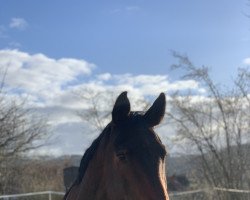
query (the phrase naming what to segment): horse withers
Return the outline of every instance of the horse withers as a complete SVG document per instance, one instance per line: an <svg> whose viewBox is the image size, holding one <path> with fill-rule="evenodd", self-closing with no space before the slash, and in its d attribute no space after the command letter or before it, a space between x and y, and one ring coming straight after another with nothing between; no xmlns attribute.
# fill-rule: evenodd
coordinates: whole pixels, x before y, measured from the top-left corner
<svg viewBox="0 0 250 200"><path fill-rule="evenodd" d="M92 144L86 151L81 161L78 176L76 180L64 197L65 200L169 200L167 189L165 170L165 163L166 151L164 146L155 132L153 128L161 122L165 112L166 102L164 93L160 94L153 104L145 113L141 112L130 112L130 103L127 97L127 92L123 92L118 97L113 108L112 115L112 120L98 137L94 140Z"/></svg>

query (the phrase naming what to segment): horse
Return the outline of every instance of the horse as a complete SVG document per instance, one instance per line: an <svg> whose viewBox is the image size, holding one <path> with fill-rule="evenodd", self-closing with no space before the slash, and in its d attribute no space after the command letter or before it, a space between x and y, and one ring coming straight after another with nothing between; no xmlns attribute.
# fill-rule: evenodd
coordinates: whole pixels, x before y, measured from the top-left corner
<svg viewBox="0 0 250 200"><path fill-rule="evenodd" d="M130 111L130 103L127 97L127 92L123 92L116 99L112 112L112 120L104 129L101 134L97 137L86 151L82 158L79 169L78 175L74 183L64 196L64 200L169 200L167 189L165 166L166 151L165 147L158 136L154 131L154 127L160 123L164 116L166 104L165 94L161 93L150 108L145 112L134 112Z"/></svg>

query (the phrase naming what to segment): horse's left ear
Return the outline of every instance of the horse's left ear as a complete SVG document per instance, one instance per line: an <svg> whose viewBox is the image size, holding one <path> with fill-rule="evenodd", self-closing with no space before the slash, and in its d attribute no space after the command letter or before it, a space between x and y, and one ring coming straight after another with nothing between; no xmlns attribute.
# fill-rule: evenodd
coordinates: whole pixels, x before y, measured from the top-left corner
<svg viewBox="0 0 250 200"><path fill-rule="evenodd" d="M164 93L161 93L158 98L157 98L153 104L145 114L144 117L150 127L151 127L155 126L159 124L163 118L165 113L166 103L166 98Z"/></svg>
<svg viewBox="0 0 250 200"><path fill-rule="evenodd" d="M113 109L112 114L112 121L116 124L118 124L123 121L128 117L130 110L130 103L127 97L127 92L125 91L118 96Z"/></svg>

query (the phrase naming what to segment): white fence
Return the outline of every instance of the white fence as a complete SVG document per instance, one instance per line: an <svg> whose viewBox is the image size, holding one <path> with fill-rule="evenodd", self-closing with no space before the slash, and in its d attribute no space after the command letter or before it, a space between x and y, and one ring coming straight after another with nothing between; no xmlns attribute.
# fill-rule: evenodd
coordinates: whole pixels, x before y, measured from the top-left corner
<svg viewBox="0 0 250 200"><path fill-rule="evenodd" d="M48 200L52 200L52 195L58 195L62 196L66 193L62 192L48 191L44 191L40 192L36 192L30 193L18 194L4 195L0 196L0 199L5 199L3 200L10 199L18 199L20 197L28 197L35 196L46 195L48 198Z"/></svg>
<svg viewBox="0 0 250 200"><path fill-rule="evenodd" d="M214 187L216 188L212 188L217 191L222 191L236 193L241 193L250 194L250 190L245 190L231 189L222 188Z"/></svg>
<svg viewBox="0 0 250 200"><path fill-rule="evenodd" d="M172 199L178 198L179 197L183 197L191 195L193 195L201 193L207 194L211 192L212 191L218 191L232 193L241 194L245 194L249 195L249 200L250 198L250 190L242 190L232 189L220 188L216 187L212 189L202 189L189 191L181 192L173 192L169 193L169 197ZM17 199L20 197L24 197L39 196L43 195L48 196L44 198L50 200L54 199L52 197L52 196L57 195L62 196L60 197L64 196L65 193L63 192L47 191L44 191L40 192L36 192L30 193L18 194L4 195L0 196L0 200L2 199L5 200Z"/></svg>
<svg viewBox="0 0 250 200"><path fill-rule="evenodd" d="M189 191L179 192L171 192L169 195L170 199L173 200L179 200L186 199L184 200L190 199L194 200L209 199L217 199L219 194L223 196L222 200L223 199L227 199L228 198L233 199L237 198L238 199L245 200L250 200L250 190L246 190L230 189L214 187L214 188L201 189ZM233 197L231 196L234 195Z"/></svg>
<svg viewBox="0 0 250 200"><path fill-rule="evenodd" d="M204 192L208 192L207 191L206 189L198 189L200 190L196 190L181 192L173 192L169 193L169 196L172 197L179 196L183 196L193 194Z"/></svg>

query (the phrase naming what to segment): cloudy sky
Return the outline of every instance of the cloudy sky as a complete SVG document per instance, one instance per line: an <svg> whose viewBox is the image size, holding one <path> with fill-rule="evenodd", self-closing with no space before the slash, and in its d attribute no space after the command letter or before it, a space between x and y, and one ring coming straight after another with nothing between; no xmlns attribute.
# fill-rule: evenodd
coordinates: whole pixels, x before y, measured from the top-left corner
<svg viewBox="0 0 250 200"><path fill-rule="evenodd" d="M250 19L245 16L250 14L249 0L230 1L180 0L175 1L163 0L156 1L134 0L81 1L77 0L72 1L60 0L49 1L17 0L0 0L0 70L7 70L6 87L9 96L23 96L28 99L28 104L42 114L46 114L53 129L54 137L53 145L47 147L42 151L57 154L81 153L98 134L80 120L76 113L77 111L87 109L89 105L76 96L76 92L88 90L95 91L112 91L115 95L124 90L128 90L131 101L142 98L154 99L161 91L168 93L173 91L190 89L197 90L198 94L203 95L205 91L194 80L181 80L179 74L170 70L170 66L176 62L170 53L171 49L187 55L197 65L205 65L211 67L212 78L217 82L230 85L231 79L239 67L250 65Z"/></svg>

